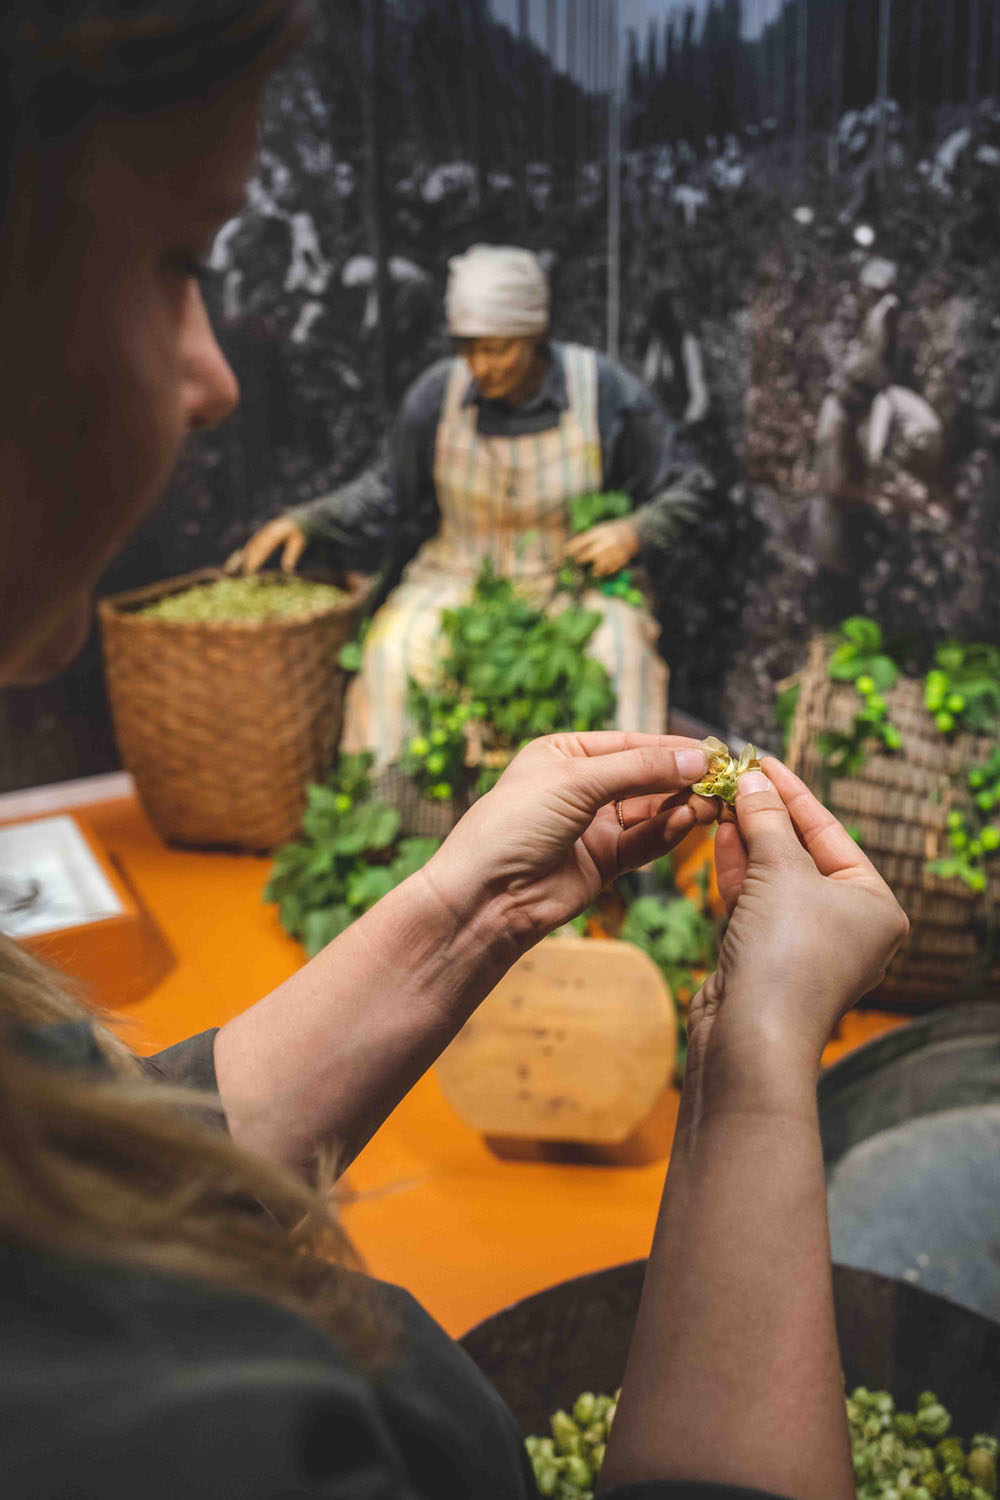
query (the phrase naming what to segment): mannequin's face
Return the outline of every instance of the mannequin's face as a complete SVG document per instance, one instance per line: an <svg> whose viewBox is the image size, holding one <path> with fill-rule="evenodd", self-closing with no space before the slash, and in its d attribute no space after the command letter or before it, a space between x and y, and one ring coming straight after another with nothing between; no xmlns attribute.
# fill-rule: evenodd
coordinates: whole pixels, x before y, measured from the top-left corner
<svg viewBox="0 0 1000 1500"><path fill-rule="evenodd" d="M489 400L502 400L514 406L530 398L541 382L545 368L542 336L506 338L478 338L461 340L459 346L484 397Z"/></svg>

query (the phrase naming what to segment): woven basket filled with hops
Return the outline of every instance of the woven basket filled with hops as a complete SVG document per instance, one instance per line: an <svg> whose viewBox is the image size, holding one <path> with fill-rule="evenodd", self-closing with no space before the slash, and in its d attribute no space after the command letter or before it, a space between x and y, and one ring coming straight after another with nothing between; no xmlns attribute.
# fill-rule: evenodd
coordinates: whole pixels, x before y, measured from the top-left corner
<svg viewBox="0 0 1000 1500"><path fill-rule="evenodd" d="M163 838L182 844L266 851L294 837L299 830L307 784L323 777L333 757L341 728L345 678L337 663L340 650L353 637L367 601L367 587L344 590L314 580L269 573L241 579L225 578L220 570L208 569L104 599L99 606L107 684L118 746L149 818Z"/></svg>

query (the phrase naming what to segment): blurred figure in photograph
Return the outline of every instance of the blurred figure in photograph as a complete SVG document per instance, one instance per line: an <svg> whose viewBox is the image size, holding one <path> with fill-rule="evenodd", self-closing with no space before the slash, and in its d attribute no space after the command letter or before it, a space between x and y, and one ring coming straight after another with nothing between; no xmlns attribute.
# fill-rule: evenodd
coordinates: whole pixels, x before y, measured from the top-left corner
<svg viewBox="0 0 1000 1500"><path fill-rule="evenodd" d="M667 275L653 296L647 316L647 338L643 366L644 383L655 394L678 425L687 430L698 427L709 415L710 401L700 329L689 299L684 297L684 288L679 275Z"/></svg>
<svg viewBox="0 0 1000 1500"><path fill-rule="evenodd" d="M939 497L945 442L942 421L925 398L896 379L900 301L895 291L882 289L886 279L877 279L874 294L881 293L868 312L859 336L849 343L839 370L834 373L819 413L815 435L818 488L809 505L810 546L818 568L817 607L824 623L832 623L859 608L861 580L879 549L875 538L890 514L920 512L942 522L947 518Z"/></svg>

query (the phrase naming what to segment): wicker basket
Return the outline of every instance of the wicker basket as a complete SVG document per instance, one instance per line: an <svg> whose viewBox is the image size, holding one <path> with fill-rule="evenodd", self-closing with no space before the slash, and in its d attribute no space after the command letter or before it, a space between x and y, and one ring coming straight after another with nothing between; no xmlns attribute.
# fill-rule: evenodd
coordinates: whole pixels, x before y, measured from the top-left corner
<svg viewBox="0 0 1000 1500"><path fill-rule="evenodd" d="M269 620L185 623L161 621L138 612L158 598L221 578L220 570L208 569L103 600L99 606L108 687L118 746L151 821L164 838L183 844L225 846L264 852L298 833L308 784L327 770L340 735L345 677L337 666L338 651L353 635L368 594L361 589L323 610Z"/></svg>
<svg viewBox="0 0 1000 1500"><path fill-rule="evenodd" d="M922 684L903 678L885 695L891 719L902 735L905 751L893 754L872 746L866 765L856 778L833 778L828 785L817 743L823 730L850 731L859 702L854 684L834 682L827 673L831 649L827 640L817 637L810 645L792 728L787 762L846 824L857 826L864 849L891 887L911 921L909 936L878 993L879 1000L903 1007L939 1005L994 993L1000 981L1000 965L985 958L993 913L1000 903L1000 877L994 860L986 894L977 896L960 879L943 880L927 871L927 862L950 853L946 818L950 808L969 806L964 769L972 761L985 761L995 744L988 738L957 734L950 742L941 735L924 705Z"/></svg>
<svg viewBox="0 0 1000 1500"><path fill-rule="evenodd" d="M432 837L445 839L469 806L468 799L452 798L443 801L431 800L423 794L415 778L404 772L398 763L393 763L375 775L375 794L396 808L401 817L401 831L404 836Z"/></svg>

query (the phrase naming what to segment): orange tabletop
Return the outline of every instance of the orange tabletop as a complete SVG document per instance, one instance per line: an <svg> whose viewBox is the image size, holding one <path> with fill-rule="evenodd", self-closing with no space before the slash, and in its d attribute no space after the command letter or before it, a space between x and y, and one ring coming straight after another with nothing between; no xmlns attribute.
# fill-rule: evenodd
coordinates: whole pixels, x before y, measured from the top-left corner
<svg viewBox="0 0 1000 1500"><path fill-rule="evenodd" d="M339 1189L341 1218L372 1274L406 1286L453 1335L513 1301L563 1279L647 1254L676 1118L677 1093L666 1094L648 1124L622 1148L598 1150L489 1143L451 1112L431 1072L400 1104L348 1172ZM154 833L134 798L73 808L96 835L113 866L156 925L166 948L168 972L144 998L117 1012L114 1023L137 1052L150 1053L203 1029L219 1025L287 978L305 960L301 948L281 931L274 909L260 902L270 865L268 858L168 849ZM854 1012L827 1053L828 1061L906 1019L877 1012Z"/></svg>

